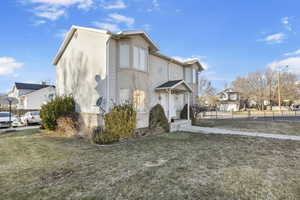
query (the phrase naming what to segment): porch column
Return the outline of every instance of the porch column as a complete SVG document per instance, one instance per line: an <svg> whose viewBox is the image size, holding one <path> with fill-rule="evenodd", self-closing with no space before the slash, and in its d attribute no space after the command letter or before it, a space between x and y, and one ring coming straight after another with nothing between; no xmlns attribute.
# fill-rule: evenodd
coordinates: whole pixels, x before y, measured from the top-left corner
<svg viewBox="0 0 300 200"><path fill-rule="evenodd" d="M171 122L171 118L170 105L171 94L171 90L169 88L168 93L168 121Z"/></svg>
<svg viewBox="0 0 300 200"><path fill-rule="evenodd" d="M187 105L187 119L190 120L190 94L188 91L187 96L187 102L188 100Z"/></svg>

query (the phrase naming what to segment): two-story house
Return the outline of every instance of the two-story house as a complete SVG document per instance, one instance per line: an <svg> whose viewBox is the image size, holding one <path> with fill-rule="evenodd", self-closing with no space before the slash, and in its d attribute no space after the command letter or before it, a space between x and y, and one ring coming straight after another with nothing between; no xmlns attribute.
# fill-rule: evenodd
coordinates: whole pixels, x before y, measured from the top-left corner
<svg viewBox="0 0 300 200"><path fill-rule="evenodd" d="M228 112L235 111L239 111L240 107L240 96L239 92L237 92L230 88L228 88L219 93L219 110L222 111Z"/></svg>
<svg viewBox="0 0 300 200"><path fill-rule="evenodd" d="M56 67L57 95L72 95L76 102L76 111L80 113L87 127L91 127L99 125L101 109L108 112L112 105L121 103L127 101L133 102L137 111L137 128L148 127L149 113L150 109L158 103L163 106L165 113L169 120L179 118L179 112L185 104L192 104L195 100L198 88L198 75L203 69L198 60L190 60L186 62L181 62L172 58L159 53L159 48L149 36L143 31L125 31L115 34L108 31L82 27L72 26L54 59L53 63Z"/></svg>
<svg viewBox="0 0 300 200"><path fill-rule="evenodd" d="M17 99L18 103L16 104L16 108L18 109L33 110L39 110L43 104L47 103L55 97L56 90L54 85L49 85L44 82L40 84L26 83L19 83L15 82L11 90L8 94L9 97L13 97Z"/></svg>

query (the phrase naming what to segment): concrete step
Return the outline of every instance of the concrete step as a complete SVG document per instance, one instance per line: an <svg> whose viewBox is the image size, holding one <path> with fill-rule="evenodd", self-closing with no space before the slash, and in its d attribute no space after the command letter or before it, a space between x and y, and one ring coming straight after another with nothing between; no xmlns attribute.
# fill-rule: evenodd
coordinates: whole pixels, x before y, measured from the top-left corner
<svg viewBox="0 0 300 200"><path fill-rule="evenodd" d="M191 120L177 120L175 121L170 123L170 132L172 132L181 131L189 128L190 126L191 128Z"/></svg>

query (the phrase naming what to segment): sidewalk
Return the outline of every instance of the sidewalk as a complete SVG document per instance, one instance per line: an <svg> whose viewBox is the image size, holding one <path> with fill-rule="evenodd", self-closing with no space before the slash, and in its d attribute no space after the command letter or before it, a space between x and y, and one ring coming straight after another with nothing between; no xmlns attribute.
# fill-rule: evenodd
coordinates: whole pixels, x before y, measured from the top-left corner
<svg viewBox="0 0 300 200"><path fill-rule="evenodd" d="M211 128L195 126L191 126L182 130L183 131L192 132L196 133L213 134L235 135L245 136L249 136L260 137L277 139L286 140L291 140L300 141L300 136L295 136L278 134L268 133L249 132L239 131L230 130L215 128Z"/></svg>
<svg viewBox="0 0 300 200"><path fill-rule="evenodd" d="M38 126L30 126L22 127L12 128L0 129L0 134L4 133L13 132L25 130L32 129L39 129L40 127L40 125L36 125Z"/></svg>

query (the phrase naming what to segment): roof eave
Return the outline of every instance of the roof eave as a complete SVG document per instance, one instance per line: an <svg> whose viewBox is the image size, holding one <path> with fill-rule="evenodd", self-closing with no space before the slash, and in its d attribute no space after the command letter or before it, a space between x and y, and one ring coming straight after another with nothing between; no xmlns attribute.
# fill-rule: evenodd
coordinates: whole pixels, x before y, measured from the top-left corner
<svg viewBox="0 0 300 200"><path fill-rule="evenodd" d="M178 85L183 84L186 86L190 93L191 91L192 93L192 88L183 80L181 80L181 81L177 83L172 86L168 87L162 87L154 89L156 90L166 90L171 89L171 90L176 88Z"/></svg>
<svg viewBox="0 0 300 200"><path fill-rule="evenodd" d="M52 62L52 64L56 66L58 63L60 59L68 45L72 38L76 30L81 29L79 30L84 30L89 31L96 32L104 34L108 34L112 35L112 33L110 31L98 29L82 27L80 26L72 26L68 32L64 40L59 49Z"/></svg>
<svg viewBox="0 0 300 200"><path fill-rule="evenodd" d="M117 34L113 34L120 37L125 36L141 35L146 39L149 44L151 44L152 49L152 53L153 52L159 51L159 47L150 37L145 31L141 31L137 30L138 31L123 31Z"/></svg>

